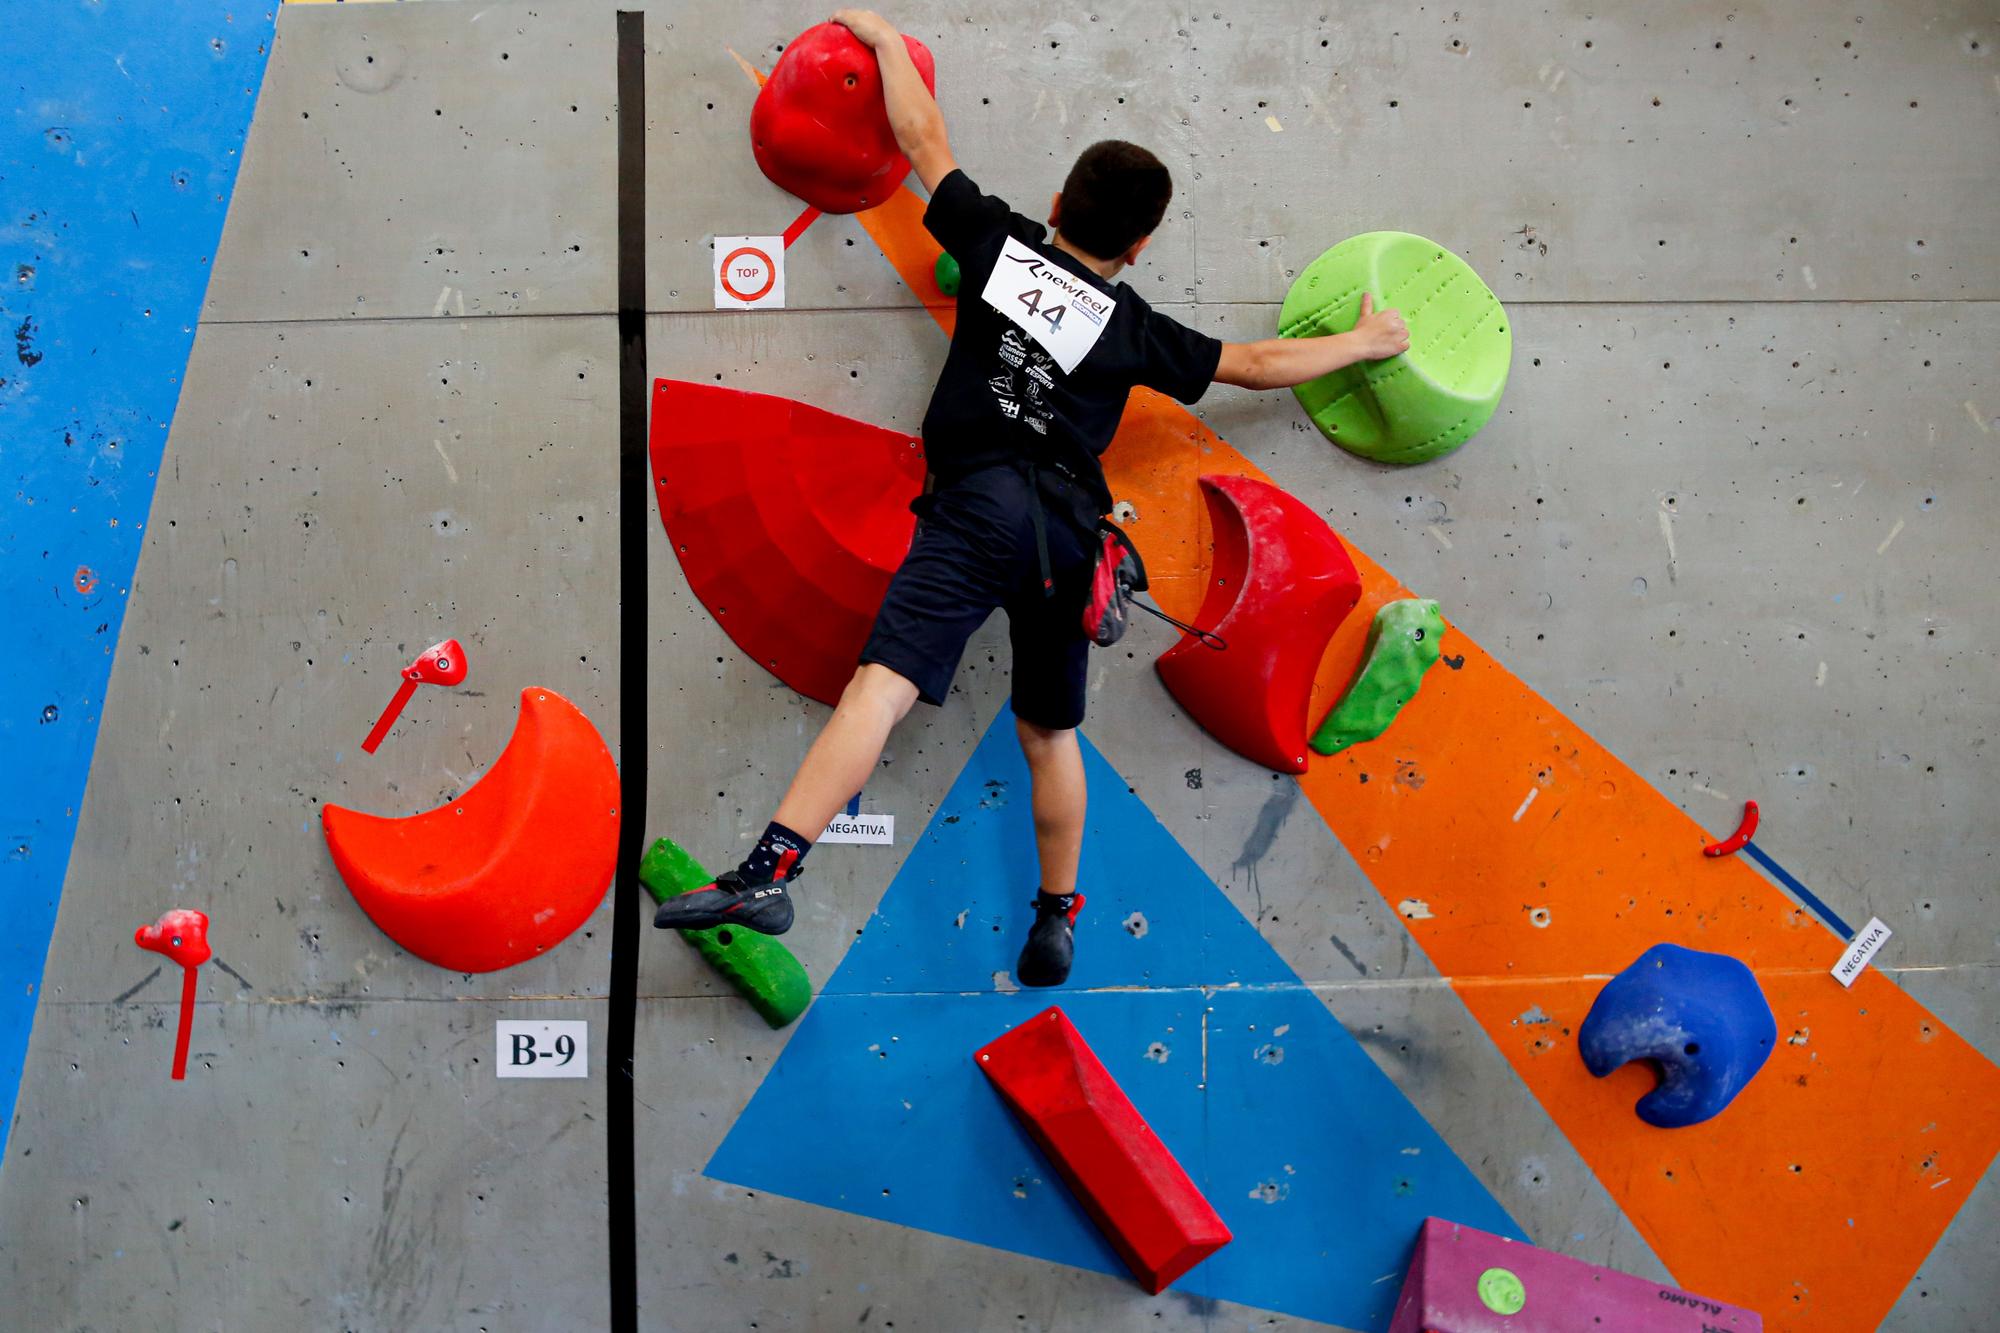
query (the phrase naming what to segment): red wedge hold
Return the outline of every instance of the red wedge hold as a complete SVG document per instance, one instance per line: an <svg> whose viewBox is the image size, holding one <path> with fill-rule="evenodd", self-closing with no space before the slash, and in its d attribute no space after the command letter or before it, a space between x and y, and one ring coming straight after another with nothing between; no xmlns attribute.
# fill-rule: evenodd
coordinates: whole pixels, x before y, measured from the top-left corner
<svg viewBox="0 0 2000 1333"><path fill-rule="evenodd" d="M1360 580L1350 556L1324 519L1307 505L1270 483L1232 474L1200 477L1215 540L1211 582L1195 624L1224 638L1229 649L1216 653L1187 635L1158 659L1155 668L1170 693L1204 729L1242 756L1279 772L1303 773L1307 766L1308 711L1315 673L1333 633L1360 598Z"/></svg>
<svg viewBox="0 0 2000 1333"><path fill-rule="evenodd" d="M1233 1239L1228 1227L1146 1122L1060 1009L1051 1007L978 1050L977 1062L1149 1293L1157 1293Z"/></svg>

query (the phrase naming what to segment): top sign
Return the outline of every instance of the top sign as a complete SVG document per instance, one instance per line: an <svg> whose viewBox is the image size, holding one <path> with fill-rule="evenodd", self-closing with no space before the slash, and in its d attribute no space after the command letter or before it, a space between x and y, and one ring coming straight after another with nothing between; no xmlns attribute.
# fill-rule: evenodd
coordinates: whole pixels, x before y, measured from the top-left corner
<svg viewBox="0 0 2000 1333"><path fill-rule="evenodd" d="M714 240L714 304L717 309L784 309L784 242L782 236L742 237L717 236Z"/></svg>

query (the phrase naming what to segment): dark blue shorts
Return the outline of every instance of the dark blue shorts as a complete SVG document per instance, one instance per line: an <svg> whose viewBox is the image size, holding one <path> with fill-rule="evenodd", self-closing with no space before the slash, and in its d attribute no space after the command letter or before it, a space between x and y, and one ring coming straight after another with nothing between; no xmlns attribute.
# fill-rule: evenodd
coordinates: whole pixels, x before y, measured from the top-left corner
<svg viewBox="0 0 2000 1333"><path fill-rule="evenodd" d="M1055 595L1044 596L1026 477L1006 466L980 471L938 490L918 527L910 552L894 576L859 661L888 667L915 684L923 701L938 706L948 693L966 642L997 607L1008 612L1012 650L1013 708L1018 717L1053 730L1075 728L1083 719L1089 642L1082 631L1081 612L1093 554L1077 527L1051 511L1046 526Z"/></svg>

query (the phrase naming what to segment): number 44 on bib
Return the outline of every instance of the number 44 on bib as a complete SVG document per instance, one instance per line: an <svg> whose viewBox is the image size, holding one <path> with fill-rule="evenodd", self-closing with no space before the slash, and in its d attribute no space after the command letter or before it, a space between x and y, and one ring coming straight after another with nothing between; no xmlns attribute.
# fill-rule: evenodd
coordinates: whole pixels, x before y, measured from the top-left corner
<svg viewBox="0 0 2000 1333"><path fill-rule="evenodd" d="M1008 238L981 294L982 300L1025 332L1050 354L1065 374L1072 372L1102 335L1116 307L1116 300L1013 238Z"/></svg>

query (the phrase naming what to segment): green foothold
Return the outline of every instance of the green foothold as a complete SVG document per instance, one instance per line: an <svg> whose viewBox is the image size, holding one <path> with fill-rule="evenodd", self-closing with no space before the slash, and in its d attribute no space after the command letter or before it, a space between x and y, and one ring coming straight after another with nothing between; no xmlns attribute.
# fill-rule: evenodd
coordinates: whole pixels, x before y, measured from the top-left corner
<svg viewBox="0 0 2000 1333"><path fill-rule="evenodd" d="M1372 621L1363 664L1337 704L1331 710L1311 740L1313 750L1330 756L1349 746L1381 735L1417 691L1426 672L1439 658L1444 625L1436 600L1404 599L1383 604Z"/></svg>
<svg viewBox="0 0 2000 1333"><path fill-rule="evenodd" d="M1518 1313L1525 1306L1525 1289L1519 1278L1509 1270L1497 1267L1484 1270L1477 1280L1477 1292L1483 1304L1491 1311L1504 1315Z"/></svg>
<svg viewBox="0 0 2000 1333"><path fill-rule="evenodd" d="M679 931L680 936L742 994L773 1029L783 1028L798 1018L812 1002L811 984L803 967L779 939L748 930L726 927ZM712 883L713 879L690 854L668 838L657 839L642 858L639 879L657 903Z"/></svg>
<svg viewBox="0 0 2000 1333"><path fill-rule="evenodd" d="M940 253L934 268L934 281L940 293L947 297L954 297L958 294L961 284L961 271L958 262L948 253Z"/></svg>
<svg viewBox="0 0 2000 1333"><path fill-rule="evenodd" d="M1329 440L1354 454L1387 463L1406 464L1437 458L1459 447L1490 420L1505 386L1511 357L1509 318L1495 296L1464 261L1443 246L1405 232L1374 232L1352 237L1320 255L1294 281L1280 311L1279 334L1288 337L1345 333L1357 323L1363 291L1372 293L1378 307L1401 310L1412 341L1407 353L1382 361L1361 362L1293 390L1310 418Z"/></svg>

